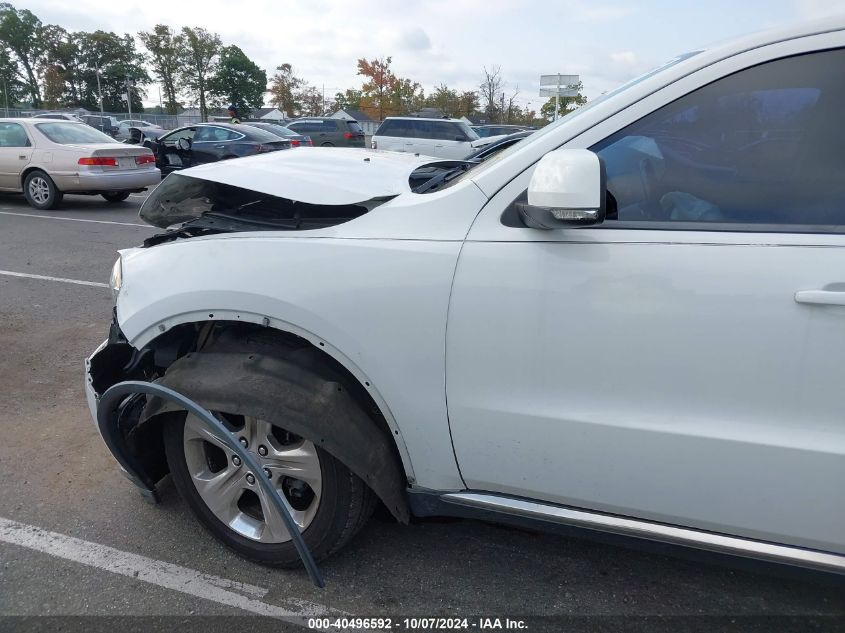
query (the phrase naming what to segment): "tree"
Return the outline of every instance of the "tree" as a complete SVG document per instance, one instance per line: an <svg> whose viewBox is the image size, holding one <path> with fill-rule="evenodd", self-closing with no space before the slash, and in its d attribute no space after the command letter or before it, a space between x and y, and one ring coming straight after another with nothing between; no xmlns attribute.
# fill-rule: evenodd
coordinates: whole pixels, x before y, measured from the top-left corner
<svg viewBox="0 0 845 633"><path fill-rule="evenodd" d="M250 111L264 106L264 94L267 89L267 79L266 72L255 64L238 46L233 45L221 48L216 73L208 80L208 89L217 105L223 105L228 102L237 106L245 117Z"/></svg>
<svg viewBox="0 0 845 633"><path fill-rule="evenodd" d="M360 110L363 94L361 90L349 89L342 93L339 92L335 94L334 101L334 109L353 109Z"/></svg>
<svg viewBox="0 0 845 633"><path fill-rule="evenodd" d="M215 74L217 62L221 47L220 36L200 27L192 28L183 26L179 50L180 67L180 76L189 94L199 105L201 120L207 121L207 103L209 78Z"/></svg>
<svg viewBox="0 0 845 633"><path fill-rule="evenodd" d="M571 87L577 90L577 95L572 97L561 97L559 105L559 116L563 116L574 110L579 106L585 104L588 100L582 95L583 85L580 81L577 85ZM542 105L540 112L541 116L550 121L554 119L555 105L555 97L551 97L547 102Z"/></svg>
<svg viewBox="0 0 845 633"><path fill-rule="evenodd" d="M5 109L7 104L11 107L21 101L28 93L28 88L26 84L21 81L18 72L17 66L12 60L8 50L4 48L0 48L0 107Z"/></svg>
<svg viewBox="0 0 845 633"><path fill-rule="evenodd" d="M425 101L423 92L419 84L409 79L395 77L390 88L389 99L390 109L393 114L404 114L418 110L423 107Z"/></svg>
<svg viewBox="0 0 845 633"><path fill-rule="evenodd" d="M315 87L310 85L306 85L298 92L297 100L300 104L300 116L320 116L324 114L324 106L322 92Z"/></svg>
<svg viewBox="0 0 845 633"><path fill-rule="evenodd" d="M390 68L392 58L388 56L369 61L363 58L357 60L358 74L366 78L362 86L361 108L368 114L377 116L379 120L383 120L386 113L390 113L392 108L390 103L391 91L397 80Z"/></svg>
<svg viewBox="0 0 845 633"><path fill-rule="evenodd" d="M270 103L286 114L288 117L292 117L300 110L301 106L297 99L300 89L304 82L302 79L296 76L290 63L284 63L276 68L276 72L270 82L269 92L271 96Z"/></svg>
<svg viewBox="0 0 845 633"><path fill-rule="evenodd" d="M149 32L139 32L138 36L150 55L150 65L161 85L164 92L164 102L167 114L177 114L179 106L176 87L179 74L180 62L180 51L182 47L181 36L174 32L166 25L158 24Z"/></svg>
<svg viewBox="0 0 845 633"><path fill-rule="evenodd" d="M480 92L480 100L486 114L490 123L494 120L497 108L497 101L501 92L504 83L501 74L501 70L499 66L492 66L489 71L485 66L483 69L483 77L479 86Z"/></svg>
<svg viewBox="0 0 845 633"><path fill-rule="evenodd" d="M42 33L45 50L45 63L42 71L45 87L45 101L57 105L80 105L81 84L79 39L77 34L70 33L63 28L55 25L48 25L43 28ZM50 95L47 94L49 88Z"/></svg>
<svg viewBox="0 0 845 633"><path fill-rule="evenodd" d="M16 60L23 68L23 78L31 99L33 107L41 107L41 94L36 75L36 71L44 53L44 42L42 36L43 25L39 19L30 11L26 9L18 10L8 3L0 3L0 47L9 50Z"/></svg>
<svg viewBox="0 0 845 633"><path fill-rule="evenodd" d="M144 94L142 86L151 81L143 65L144 57L136 51L134 38L130 34L119 35L99 30L92 33L82 32L74 34L80 50L79 63L79 74L82 80L80 88L80 105L89 109L99 109L100 99L98 88L97 73L100 75L99 88L102 92L103 108L109 111L123 111L127 89L127 77L131 86L128 91L134 113L143 111L142 97Z"/></svg>

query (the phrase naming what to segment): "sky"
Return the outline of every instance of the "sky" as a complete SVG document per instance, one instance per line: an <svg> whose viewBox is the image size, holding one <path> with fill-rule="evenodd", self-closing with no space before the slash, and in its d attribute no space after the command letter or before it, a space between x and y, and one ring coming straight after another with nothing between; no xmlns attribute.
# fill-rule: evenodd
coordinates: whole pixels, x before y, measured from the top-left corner
<svg viewBox="0 0 845 633"><path fill-rule="evenodd" d="M538 110L544 99L538 96L539 74L580 74L586 96L591 99L685 51L696 50L745 33L838 13L845 14L845 0L641 0L636 2L617 0L332 0L121 0L112 3L99 0L10 0L14 6L31 10L45 23L58 24L69 30L102 30L135 34L162 22L176 29L186 26L200 26L220 34L224 44L236 44L271 76L276 66L288 61L298 75L331 97L338 91L361 87L355 60L391 55L395 74L418 81L428 94L440 82L457 89L477 89L485 67L500 66L507 96L517 92L516 103ZM157 104L158 91L155 85L148 88L147 104Z"/></svg>

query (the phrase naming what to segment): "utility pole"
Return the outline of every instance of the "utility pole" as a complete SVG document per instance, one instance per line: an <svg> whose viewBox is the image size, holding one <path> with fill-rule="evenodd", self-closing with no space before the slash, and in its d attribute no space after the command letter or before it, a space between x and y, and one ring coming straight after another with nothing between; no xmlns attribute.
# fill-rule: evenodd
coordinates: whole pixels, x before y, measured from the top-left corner
<svg viewBox="0 0 845 633"><path fill-rule="evenodd" d="M161 86L162 85L158 84L159 105L160 110L160 114L164 114L162 102L161 91Z"/></svg>
<svg viewBox="0 0 845 633"><path fill-rule="evenodd" d="M95 68L97 80L98 91L100 108L101 112L101 117L104 113L103 98L101 87L100 76L100 71L97 63L95 61Z"/></svg>
<svg viewBox="0 0 845 633"><path fill-rule="evenodd" d="M323 82L322 87L322 110L321 115L325 115L326 113L325 89L325 85Z"/></svg>
<svg viewBox="0 0 845 633"><path fill-rule="evenodd" d="M126 95L127 95L128 113L129 119L133 118L132 117L131 102L131 92L130 77L127 73L126 78L126 86L127 90Z"/></svg>
<svg viewBox="0 0 845 633"><path fill-rule="evenodd" d="M6 80L4 76L3 81L3 86L5 105L5 114L8 119L9 116L8 93Z"/></svg>

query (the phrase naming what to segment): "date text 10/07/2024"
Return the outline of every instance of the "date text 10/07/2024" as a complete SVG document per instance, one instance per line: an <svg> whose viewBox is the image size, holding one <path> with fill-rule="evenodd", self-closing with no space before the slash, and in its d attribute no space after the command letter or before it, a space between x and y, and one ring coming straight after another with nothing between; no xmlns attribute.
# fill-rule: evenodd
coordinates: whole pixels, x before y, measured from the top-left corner
<svg viewBox="0 0 845 633"><path fill-rule="evenodd" d="M517 619L488 617L472 618L415 617L407 618L381 618L349 617L351 618L308 618L308 629L329 630L406 630L410 631L441 630L524 630L528 628L524 620Z"/></svg>

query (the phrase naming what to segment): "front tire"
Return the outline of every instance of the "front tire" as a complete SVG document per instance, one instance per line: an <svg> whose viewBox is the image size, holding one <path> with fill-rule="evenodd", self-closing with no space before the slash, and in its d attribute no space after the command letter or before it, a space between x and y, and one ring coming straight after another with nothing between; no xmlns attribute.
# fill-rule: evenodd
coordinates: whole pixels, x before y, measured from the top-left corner
<svg viewBox="0 0 845 633"><path fill-rule="evenodd" d="M197 418L189 414L165 421L164 432L165 452L174 483L202 525L219 540L248 559L270 566L289 567L301 565L300 559L280 517L271 509L257 485L249 483L248 470L223 443L207 433ZM376 498L369 488L340 462L320 448L265 421L237 415L215 413L235 433L262 464L294 510L293 517L302 530L303 538L316 560L325 558L341 548L363 525L372 513Z"/></svg>
<svg viewBox="0 0 845 633"><path fill-rule="evenodd" d="M100 195L108 202L111 203L119 203L127 200L130 194L129 192L108 192Z"/></svg>
<svg viewBox="0 0 845 633"><path fill-rule="evenodd" d="M36 170L29 173L24 180L24 194L27 201L33 208L40 210L48 210L55 209L61 202L63 198L63 194L56 186L50 177L44 171Z"/></svg>

